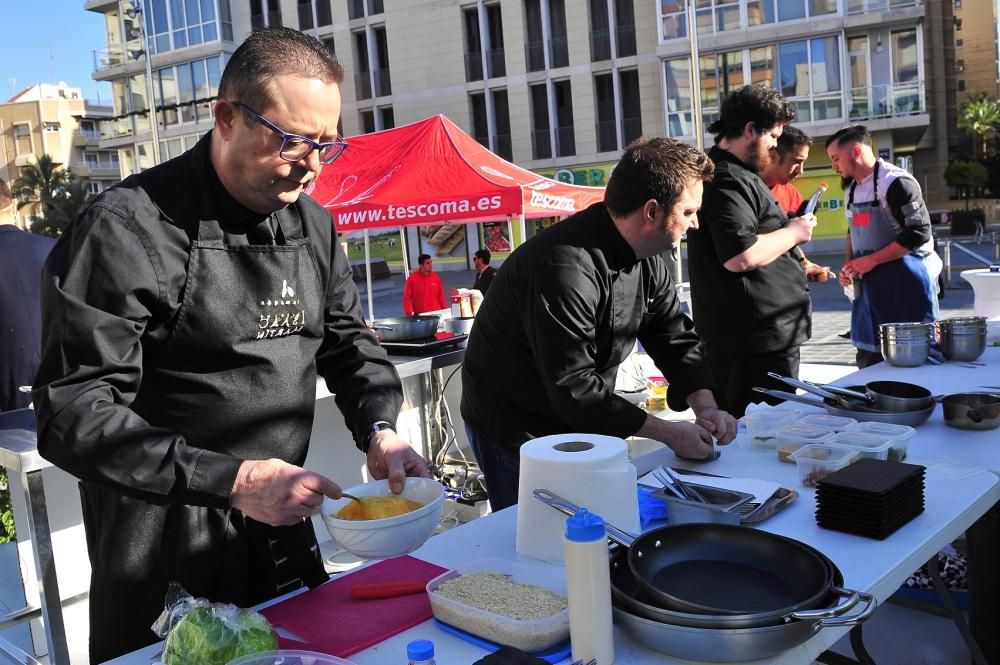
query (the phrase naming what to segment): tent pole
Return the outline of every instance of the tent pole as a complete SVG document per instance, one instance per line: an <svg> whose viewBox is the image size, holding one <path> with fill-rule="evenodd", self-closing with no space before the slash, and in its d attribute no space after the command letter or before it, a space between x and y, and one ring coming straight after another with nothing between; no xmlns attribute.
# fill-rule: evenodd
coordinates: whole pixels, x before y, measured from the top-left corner
<svg viewBox="0 0 1000 665"><path fill-rule="evenodd" d="M369 237L369 232L366 228L363 233L364 235L365 259L367 290L369 322L374 322L373 299L373 291L370 256Z"/></svg>
<svg viewBox="0 0 1000 665"><path fill-rule="evenodd" d="M406 226L400 226L400 237L401 243L404 278L408 278L410 273L408 263L408 256L405 232Z"/></svg>
<svg viewBox="0 0 1000 665"><path fill-rule="evenodd" d="M522 191L521 206L519 224L519 232L522 245L527 239L526 236L526 228L525 209L524 204L523 193ZM511 231L511 236L513 237L512 229Z"/></svg>

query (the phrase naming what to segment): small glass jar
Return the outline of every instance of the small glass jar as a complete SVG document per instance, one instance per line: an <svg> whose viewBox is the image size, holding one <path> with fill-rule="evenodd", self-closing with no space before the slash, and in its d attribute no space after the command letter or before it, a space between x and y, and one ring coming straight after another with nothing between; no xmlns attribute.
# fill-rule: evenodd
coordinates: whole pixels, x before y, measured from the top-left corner
<svg viewBox="0 0 1000 665"><path fill-rule="evenodd" d="M646 381L647 387L651 392L653 396L665 398L668 390L668 383L664 376L649 376Z"/></svg>

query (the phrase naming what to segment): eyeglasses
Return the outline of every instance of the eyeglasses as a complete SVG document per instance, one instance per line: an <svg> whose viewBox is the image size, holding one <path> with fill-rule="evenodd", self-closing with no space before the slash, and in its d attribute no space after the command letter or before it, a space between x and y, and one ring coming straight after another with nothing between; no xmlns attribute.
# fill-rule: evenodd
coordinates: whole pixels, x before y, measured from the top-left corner
<svg viewBox="0 0 1000 665"><path fill-rule="evenodd" d="M234 101L233 105L239 108L250 118L269 129L283 140L279 153L282 159L291 162L297 162L308 157L314 150L318 151L320 162L326 166L336 160L348 146L347 142L342 138L334 141L321 143L300 135L285 132L260 114L240 102Z"/></svg>

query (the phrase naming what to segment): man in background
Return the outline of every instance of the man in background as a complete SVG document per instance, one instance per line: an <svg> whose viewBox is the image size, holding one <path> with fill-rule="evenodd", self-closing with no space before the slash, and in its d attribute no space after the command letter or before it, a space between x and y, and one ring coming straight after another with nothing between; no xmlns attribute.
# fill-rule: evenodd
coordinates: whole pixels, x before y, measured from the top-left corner
<svg viewBox="0 0 1000 665"><path fill-rule="evenodd" d="M405 315L409 316L435 310L444 309L448 306L440 276L433 269L433 259L427 254L421 254L418 258L419 269L410 275L404 286L403 307Z"/></svg>
<svg viewBox="0 0 1000 665"><path fill-rule="evenodd" d="M880 324L890 322L930 322L936 319L938 308L936 283L942 264L934 249L930 218L918 181L905 170L876 157L872 148L872 137L864 125L854 125L840 130L827 139L826 146L833 168L846 181L846 212L849 229L846 260L839 279L843 286L853 285L854 293L851 322L851 341L857 349L856 359L859 369L882 361L879 333Z"/></svg>
<svg viewBox="0 0 1000 665"><path fill-rule="evenodd" d="M803 173L805 163L809 156L812 139L798 128L789 125L784 127L775 147L771 149L772 163L759 174L762 179L769 188L781 208L791 218L803 213L803 197L793 182ZM830 277L837 277L829 269L809 261L802 250L798 249L808 281L824 281Z"/></svg>
<svg viewBox="0 0 1000 665"><path fill-rule="evenodd" d="M491 254L490 250L484 248L476 251L474 255L474 265L477 272L473 287L472 288L480 291L484 296L492 283L497 271L497 269L489 265L491 260Z"/></svg>
<svg viewBox="0 0 1000 665"><path fill-rule="evenodd" d="M0 412L24 408L31 403L31 395L20 392L19 388L33 384L40 357L41 324L40 319L40 284L42 265L56 241L50 238L25 232L15 226L14 203L7 183L0 180Z"/></svg>
<svg viewBox="0 0 1000 665"><path fill-rule="evenodd" d="M672 139L640 139L629 145L608 182L604 200L539 233L513 251L498 274L472 328L462 370L463 391L461 410L474 454L484 474L491 507L497 511L518 502L519 447L531 438L560 433L583 432L624 438L635 435L663 442L679 456L696 459L713 459L713 437L724 445L736 437L735 420L717 407L702 344L682 310L677 291L660 255L697 224L704 182L712 176L713 164L703 153ZM638 339L661 373L670 378L669 407L680 412L692 407L696 422L667 421L649 414L614 392L617 370Z"/></svg>
<svg viewBox="0 0 1000 665"><path fill-rule="evenodd" d="M794 118L794 108L775 89L749 84L727 95L721 105L720 118L708 128L715 134L715 144L707 154L716 164L716 176L705 187L700 226L688 232L689 267L694 323L705 343L707 356L714 375L719 406L739 418L750 403L759 399L752 387L785 387L767 375L769 371L796 378L799 366L799 347L811 334L811 304L802 263L793 250L810 239L817 220L810 214L789 219L758 174L770 166L770 148L775 147L785 125Z"/></svg>

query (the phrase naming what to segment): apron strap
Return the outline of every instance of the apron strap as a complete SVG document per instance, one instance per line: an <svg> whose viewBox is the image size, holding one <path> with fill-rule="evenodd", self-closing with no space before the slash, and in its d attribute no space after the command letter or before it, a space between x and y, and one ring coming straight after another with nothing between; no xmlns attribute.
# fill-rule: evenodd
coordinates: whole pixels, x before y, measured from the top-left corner
<svg viewBox="0 0 1000 665"><path fill-rule="evenodd" d="M877 202L878 193L877 192L878 184L879 166L880 162L877 159L873 172L873 201ZM856 186L857 182L853 181L849 190L847 205L848 210L853 205Z"/></svg>

